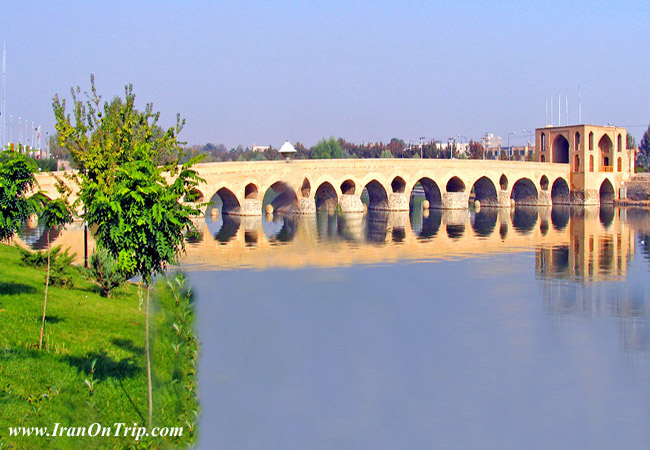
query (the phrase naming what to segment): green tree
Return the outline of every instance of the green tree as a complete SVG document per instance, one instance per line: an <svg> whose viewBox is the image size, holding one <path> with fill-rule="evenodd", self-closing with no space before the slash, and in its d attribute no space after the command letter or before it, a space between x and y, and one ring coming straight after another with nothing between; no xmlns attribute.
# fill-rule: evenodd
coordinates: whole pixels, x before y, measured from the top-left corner
<svg viewBox="0 0 650 450"><path fill-rule="evenodd" d="M343 158L343 152L339 141L333 136L328 139L321 139L311 150L311 159L334 159Z"/></svg>
<svg viewBox="0 0 650 450"><path fill-rule="evenodd" d="M20 227L36 209L34 200L26 196L36 185L34 174L36 166L31 159L16 152L5 151L0 154L0 241L9 241Z"/></svg>
<svg viewBox="0 0 650 450"><path fill-rule="evenodd" d="M650 164L650 124L645 132L639 145L639 149L637 157L637 162L640 162L643 167L647 170Z"/></svg>
<svg viewBox="0 0 650 450"><path fill-rule="evenodd" d="M477 141L470 140L469 144L468 145L468 150L469 158L472 159L483 159L484 153L484 146L479 142L475 142Z"/></svg>
<svg viewBox="0 0 650 450"><path fill-rule="evenodd" d="M636 147L636 142L634 136L629 133L627 133L626 140L626 149L635 149Z"/></svg>
<svg viewBox="0 0 650 450"><path fill-rule="evenodd" d="M383 150L380 155L380 158L393 158L393 155L390 150L386 148L386 149Z"/></svg>
<svg viewBox="0 0 650 450"><path fill-rule="evenodd" d="M177 125L162 133L157 125L159 113L154 113L150 103L142 113L134 108L135 97L130 84L126 87L124 100L118 98L102 105L91 75L91 91L84 103L80 98L80 88L72 89L74 121L65 112L65 102L54 96L53 105L61 145L67 148L81 169L78 181L80 186L79 197L86 210L83 216L87 223L95 227L95 238L99 247L107 250L116 261L118 269L127 277L139 275L147 289L145 313L145 347L148 389L148 422L151 427L153 409L151 376L149 322L150 285L155 276L164 272L167 265L175 263L179 252L184 249L184 231L195 230L190 218L199 213L198 208L180 203L202 181L191 167L199 160L193 159L181 165L182 152L177 137L183 123L177 115Z"/></svg>
<svg viewBox="0 0 650 450"><path fill-rule="evenodd" d="M48 252L47 253L47 267L42 319L39 340L39 351L42 347L48 294L48 289L50 282L50 262L51 258L50 235L50 229L63 227L73 221L72 211L68 199L70 191L61 180L57 180L57 188L62 197L52 200L44 199L44 205L41 212L42 219L46 228L46 235Z"/></svg>

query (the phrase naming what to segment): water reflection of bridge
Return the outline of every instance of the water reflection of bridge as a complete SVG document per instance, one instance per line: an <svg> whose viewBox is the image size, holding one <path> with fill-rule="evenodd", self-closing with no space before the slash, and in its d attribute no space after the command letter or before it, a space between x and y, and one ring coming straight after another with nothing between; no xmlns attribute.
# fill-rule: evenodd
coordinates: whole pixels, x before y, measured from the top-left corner
<svg viewBox="0 0 650 450"><path fill-rule="evenodd" d="M225 215L214 221L209 218L196 219L198 233L187 237L186 253L182 258L183 265L190 270L226 269L238 267L265 268L276 267L295 268L305 266L335 267L343 265L384 263L402 260L426 260L536 250L536 273L541 277L587 280L617 279L625 276L627 263L634 252L634 230L625 223L625 210L610 208L577 208L556 206L507 209L486 208L477 213L467 210L439 210L423 211L417 207L412 212L386 211L364 214L330 214L323 210L315 215L231 216ZM83 227L78 223L56 235L55 244L70 248L79 255L83 255ZM39 246L39 228L33 231L29 242Z"/></svg>

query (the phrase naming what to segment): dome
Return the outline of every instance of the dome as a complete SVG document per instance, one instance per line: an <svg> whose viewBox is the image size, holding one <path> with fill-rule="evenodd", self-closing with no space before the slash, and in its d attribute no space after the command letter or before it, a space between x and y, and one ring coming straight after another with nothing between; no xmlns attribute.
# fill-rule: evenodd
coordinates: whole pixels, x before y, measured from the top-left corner
<svg viewBox="0 0 650 450"><path fill-rule="evenodd" d="M293 153L297 152L294 147L289 141L285 141L285 142L281 147L279 151L279 153L283 154L284 153Z"/></svg>

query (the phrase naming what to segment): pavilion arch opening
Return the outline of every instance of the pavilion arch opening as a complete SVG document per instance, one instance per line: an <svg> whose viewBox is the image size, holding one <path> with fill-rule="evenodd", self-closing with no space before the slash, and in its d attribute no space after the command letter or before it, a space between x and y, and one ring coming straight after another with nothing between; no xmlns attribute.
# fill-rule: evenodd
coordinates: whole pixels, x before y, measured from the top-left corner
<svg viewBox="0 0 650 450"><path fill-rule="evenodd" d="M285 182L279 181L272 184L265 193L262 204L263 209L270 204L273 208L273 212L287 213L292 211L298 200L295 191Z"/></svg>
<svg viewBox="0 0 650 450"><path fill-rule="evenodd" d="M241 206L237 198L234 193L227 188L223 187L217 191L215 195L211 199L212 204L212 208L217 208L222 215L237 214L240 212Z"/></svg>
<svg viewBox="0 0 650 450"><path fill-rule="evenodd" d="M579 172L580 170L580 157L577 153L574 157L574 172Z"/></svg>
<svg viewBox="0 0 650 450"><path fill-rule="evenodd" d="M601 185L599 190L600 202L601 205L606 204L613 204L615 197L615 192L611 182L606 178Z"/></svg>
<svg viewBox="0 0 650 450"><path fill-rule="evenodd" d="M552 163L569 163L569 143L567 139L562 135L558 135L553 143L552 150Z"/></svg>
<svg viewBox="0 0 650 450"><path fill-rule="evenodd" d="M465 183L459 178L460 177L454 176L447 182L446 189L447 192L465 192Z"/></svg>
<svg viewBox="0 0 650 450"><path fill-rule="evenodd" d="M303 181L301 188L301 196L304 198L309 198L309 197L311 193L311 184L307 178L306 177Z"/></svg>
<svg viewBox="0 0 650 450"><path fill-rule="evenodd" d="M480 202L481 207L494 207L498 206L498 197L496 189L493 182L487 177L483 176L477 180L474 184L472 188L476 200Z"/></svg>
<svg viewBox="0 0 650 450"><path fill-rule="evenodd" d="M427 200L429 202L430 208L441 208L442 204L442 197L441 192L436 182L429 178L422 178L416 183L411 192L410 205L412 210L416 206L422 204L423 200Z"/></svg>
<svg viewBox="0 0 650 450"><path fill-rule="evenodd" d="M561 204L566 205L570 204L570 194L569 187L566 181L562 178L557 178L554 182L552 186L551 192L551 196L552 204Z"/></svg>
<svg viewBox="0 0 650 450"><path fill-rule="evenodd" d="M617 162L617 172L621 172L622 170L622 158L620 157L618 157Z"/></svg>
<svg viewBox="0 0 650 450"><path fill-rule="evenodd" d="M402 177L399 176L395 177L391 183L391 186L393 193L403 193L405 192L406 184L405 180Z"/></svg>
<svg viewBox="0 0 650 450"><path fill-rule="evenodd" d="M620 152L622 151L622 135L620 134L618 134L617 143L617 151Z"/></svg>
<svg viewBox="0 0 650 450"><path fill-rule="evenodd" d="M549 182L548 177L545 175L543 175L540 180L540 186L543 191L547 191L548 190Z"/></svg>
<svg viewBox="0 0 650 450"><path fill-rule="evenodd" d="M362 202L365 203L370 210L388 210L388 198L387 193L383 185L376 180L371 180L364 188L362 195Z"/></svg>
<svg viewBox="0 0 650 450"><path fill-rule="evenodd" d="M538 202L538 192L533 182L527 178L521 178L513 186L511 194L511 199L514 199L516 206L537 206Z"/></svg>
<svg viewBox="0 0 650 450"><path fill-rule="evenodd" d="M574 136L574 148L577 152L579 149L579 148L581 141L581 136L579 132L576 132Z"/></svg>
<svg viewBox="0 0 650 450"><path fill-rule="evenodd" d="M502 174L499 180L500 189L503 191L507 190L508 188L508 180L504 173Z"/></svg>
<svg viewBox="0 0 650 450"><path fill-rule="evenodd" d="M350 180L345 180L341 185L341 190L343 195L354 195L356 191L356 185L354 181Z"/></svg>
<svg viewBox="0 0 650 450"><path fill-rule="evenodd" d="M320 185L316 191L315 196L315 201L317 210L326 210L330 213L335 212L338 204L338 199L336 191L334 187L328 182L325 182Z"/></svg>
<svg viewBox="0 0 650 450"><path fill-rule="evenodd" d="M598 144L598 146L601 156L601 165L608 167L610 166L611 156L613 145L611 140L607 134L603 135Z"/></svg>
<svg viewBox="0 0 650 450"><path fill-rule="evenodd" d="M594 147L594 134L595 133L591 132L589 134L589 150L592 151L593 151Z"/></svg>
<svg viewBox="0 0 650 450"><path fill-rule="evenodd" d="M249 199L256 200L258 197L258 188L254 183L250 183L245 186L245 199Z"/></svg>
<svg viewBox="0 0 650 450"><path fill-rule="evenodd" d="M544 155L541 155L540 160L540 162L546 162L545 157Z"/></svg>

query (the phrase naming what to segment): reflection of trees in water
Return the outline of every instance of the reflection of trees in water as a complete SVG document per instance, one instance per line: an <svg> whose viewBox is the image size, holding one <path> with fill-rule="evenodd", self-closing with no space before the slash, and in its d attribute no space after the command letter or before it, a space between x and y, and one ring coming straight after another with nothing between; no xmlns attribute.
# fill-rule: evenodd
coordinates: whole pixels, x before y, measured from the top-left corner
<svg viewBox="0 0 650 450"><path fill-rule="evenodd" d="M533 230L537 221L538 216L538 212L537 208L533 207L516 207L513 216L512 220L514 229L522 233L527 233Z"/></svg>
<svg viewBox="0 0 650 450"><path fill-rule="evenodd" d="M498 214L498 210L494 208L482 208L479 213L475 213L472 224L472 228L477 235L481 237L487 237L491 235L494 231L496 226Z"/></svg>

